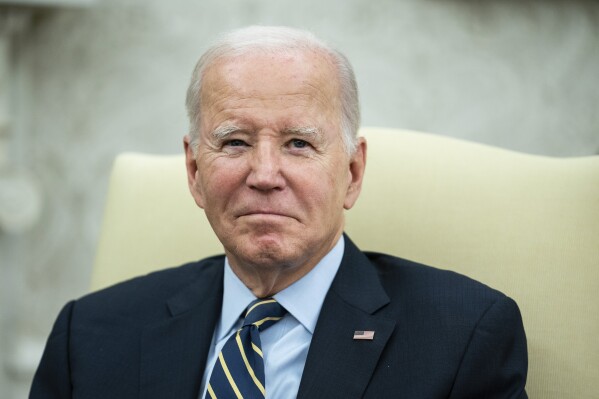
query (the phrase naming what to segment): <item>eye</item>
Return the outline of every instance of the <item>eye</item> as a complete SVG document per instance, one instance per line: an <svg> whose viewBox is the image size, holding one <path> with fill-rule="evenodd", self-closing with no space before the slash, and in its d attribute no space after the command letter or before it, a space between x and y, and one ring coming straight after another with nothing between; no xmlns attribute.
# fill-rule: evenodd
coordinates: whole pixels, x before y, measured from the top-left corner
<svg viewBox="0 0 599 399"><path fill-rule="evenodd" d="M224 143L225 146L234 147L238 147L245 146L248 144L243 141L244 140L237 139L233 139Z"/></svg>
<svg viewBox="0 0 599 399"><path fill-rule="evenodd" d="M305 148L310 145L309 144L309 143L303 140L299 139L294 139L290 141L291 146L298 149Z"/></svg>

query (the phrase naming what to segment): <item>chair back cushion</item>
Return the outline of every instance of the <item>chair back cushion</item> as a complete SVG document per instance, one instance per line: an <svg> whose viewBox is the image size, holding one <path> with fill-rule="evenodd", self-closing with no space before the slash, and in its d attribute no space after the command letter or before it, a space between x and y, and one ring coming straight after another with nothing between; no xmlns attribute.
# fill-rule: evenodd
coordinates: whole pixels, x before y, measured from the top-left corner
<svg viewBox="0 0 599 399"><path fill-rule="evenodd" d="M368 140L367 168L362 193L355 207L346 213L346 231L362 250L380 251L465 274L502 291L516 300L521 309L529 345L529 380L527 389L531 398L597 398L599 369L599 157L555 158L529 155L430 134L387 129L365 128L361 132ZM124 154L115 160L91 288L97 289L139 274L224 252L202 211L197 208L188 190L183 156L163 156Z"/></svg>

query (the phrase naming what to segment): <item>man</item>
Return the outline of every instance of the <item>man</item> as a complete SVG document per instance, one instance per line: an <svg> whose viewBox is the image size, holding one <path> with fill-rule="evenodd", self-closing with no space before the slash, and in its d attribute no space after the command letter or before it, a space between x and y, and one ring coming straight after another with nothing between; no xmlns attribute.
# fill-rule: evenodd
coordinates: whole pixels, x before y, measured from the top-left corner
<svg viewBox="0 0 599 399"><path fill-rule="evenodd" d="M231 33L204 54L194 71L187 101L191 130L184 140L189 188L224 247L225 254L125 282L67 304L57 319L32 387L31 398L232 398L236 397L309 398L524 398L527 365L526 342L518 307L509 297L453 272L438 270L386 255L361 252L343 232L344 210L352 207L359 196L366 163L366 141L356 137L359 120L357 91L351 66L345 58L308 33L286 28L251 27Z"/></svg>

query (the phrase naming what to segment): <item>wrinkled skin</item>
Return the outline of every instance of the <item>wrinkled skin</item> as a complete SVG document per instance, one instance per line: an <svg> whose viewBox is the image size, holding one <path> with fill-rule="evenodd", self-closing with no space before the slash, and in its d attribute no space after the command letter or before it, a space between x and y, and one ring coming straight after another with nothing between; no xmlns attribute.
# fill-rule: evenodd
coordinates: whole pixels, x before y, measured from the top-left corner
<svg viewBox="0 0 599 399"><path fill-rule="evenodd" d="M204 209L211 226L222 243L234 272L258 298L273 295L308 273L336 243L344 228L344 210L352 207L359 195L365 166L366 143L360 138L356 152L351 156L345 151L339 125L340 117L339 90L334 66L325 54L298 51L287 55L251 54L218 60L206 70L201 98L202 123L197 150L193 152L188 135L184 139L189 188L198 206Z"/></svg>

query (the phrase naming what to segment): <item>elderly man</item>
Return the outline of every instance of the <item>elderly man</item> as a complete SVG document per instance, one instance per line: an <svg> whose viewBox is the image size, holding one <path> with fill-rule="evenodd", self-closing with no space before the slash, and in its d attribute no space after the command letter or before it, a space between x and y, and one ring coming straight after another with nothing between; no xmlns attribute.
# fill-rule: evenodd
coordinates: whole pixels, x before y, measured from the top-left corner
<svg viewBox="0 0 599 399"><path fill-rule="evenodd" d="M191 128L184 141L189 189L224 247L225 254L128 281L67 304L57 319L32 387L31 398L394 398L524 398L527 366L526 341L518 308L509 297L465 277L383 254L363 253L343 234L344 210L352 207L359 196L366 163L366 142L356 136L359 120L357 90L352 69L346 58L308 33L287 28L252 27L230 33L203 55L193 74L187 102Z"/></svg>

